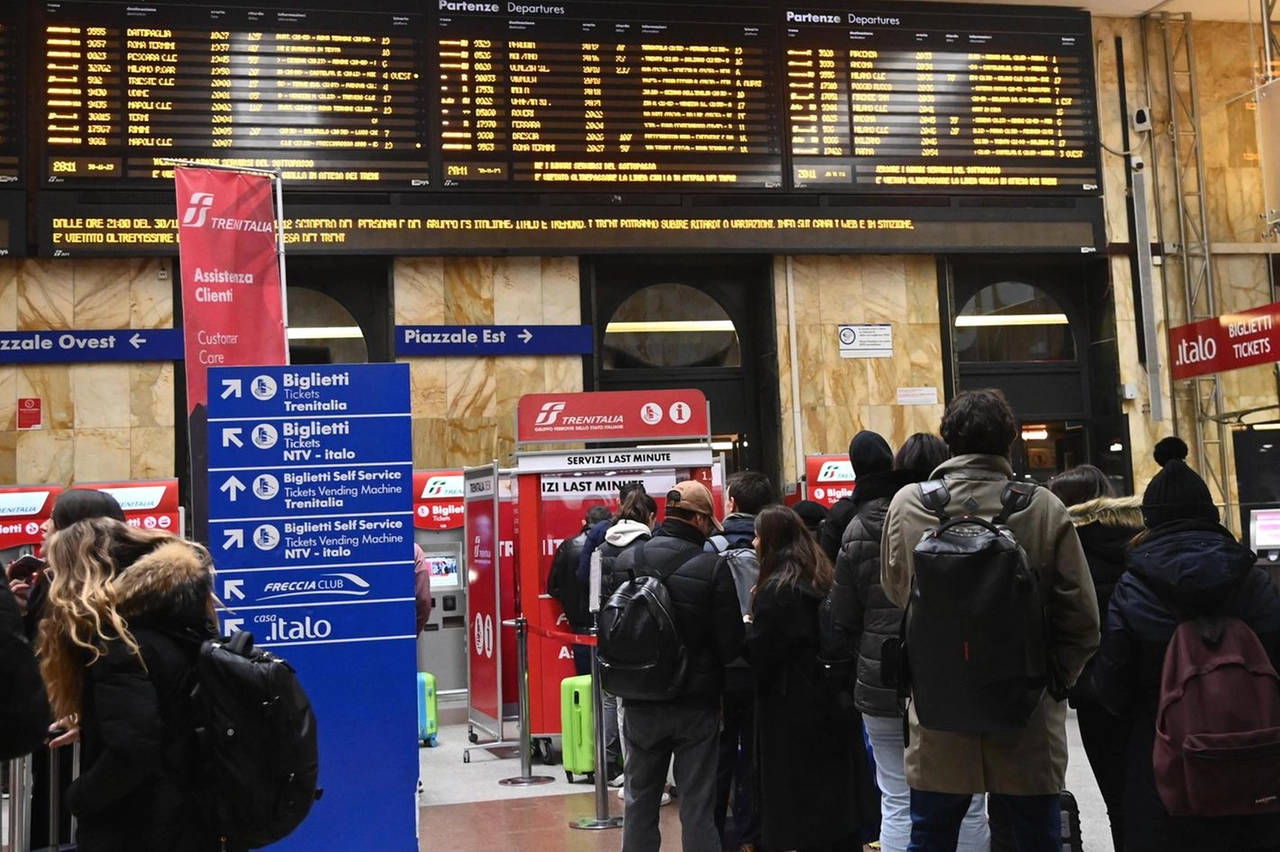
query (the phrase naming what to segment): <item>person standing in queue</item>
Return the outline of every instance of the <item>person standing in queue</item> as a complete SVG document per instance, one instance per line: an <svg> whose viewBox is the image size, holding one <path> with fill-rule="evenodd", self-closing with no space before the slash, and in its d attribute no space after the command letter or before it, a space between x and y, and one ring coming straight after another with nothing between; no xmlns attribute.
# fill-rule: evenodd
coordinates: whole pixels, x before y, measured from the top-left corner
<svg viewBox="0 0 1280 852"><path fill-rule="evenodd" d="M51 578L45 619L41 623L38 647L42 671L56 716L79 718L83 769L67 790L66 803L79 821L77 840L79 852L161 852L216 852L220 841L204 817L206 805L195 793L200 769L191 695L195 663L201 642L216 635L212 565L207 549L169 534L132 528L114 519L83 520L55 531L47 544Z"/></svg>
<svg viewBox="0 0 1280 852"><path fill-rule="evenodd" d="M1019 852L1061 852L1061 803L1068 753L1065 703L1044 688L1022 727L978 732L932 730L921 725L915 700L910 704L905 769L911 792L911 839L908 852L949 852L956 849L960 829L974 794L987 792L989 812L1011 824ZM1006 525L1025 554L1026 566L1037 579L1048 637L1044 661L1050 683L1071 687L1099 645L1099 616L1087 562L1065 506L1045 488L1032 490L1024 507L1008 516ZM946 514L995 518L1003 512L1003 497L1013 475L1008 453L1018 433L1015 416L1000 390L989 389L960 392L946 407L939 430L953 456L932 473L946 485ZM889 503L881 544L883 590L891 602L905 609L913 594L915 548L927 531L939 526L939 516L926 506L923 487L902 488ZM919 690L919 671L914 672L912 695Z"/></svg>
<svg viewBox="0 0 1280 852"><path fill-rule="evenodd" d="M590 632L592 620L588 604L588 584L578 582L577 570L588 532L598 524L609 521L611 514L606 506L591 506L584 515L582 528L577 534L562 541L555 551L548 574L546 585L547 594L559 601L570 627L574 633L584 635ZM590 646L574 643L573 648L575 671L579 676L589 674L591 670Z"/></svg>
<svg viewBox="0 0 1280 852"><path fill-rule="evenodd" d="M1067 507L1084 551L1096 591L1100 615L1105 623L1114 589L1124 573L1128 546L1143 529L1141 499L1137 496L1115 497L1106 475L1097 467L1087 464L1071 468L1053 477L1047 486ZM1106 806L1115 852L1124 852L1124 777L1132 720L1111 714L1098 699L1093 685L1092 660L1068 696L1075 710L1081 738L1087 758Z"/></svg>
<svg viewBox="0 0 1280 852"><path fill-rule="evenodd" d="M762 849L771 851L832 852L861 849L858 776L866 770L861 730L850 725L828 697L819 662L819 606L833 584L833 568L800 517L789 507L770 505L757 514L755 545L761 566L747 627L745 655L755 671L757 696L757 760Z"/></svg>
<svg viewBox="0 0 1280 852"><path fill-rule="evenodd" d="M725 665L741 654L744 626L732 578L715 554L704 551L708 536L717 528L710 491L698 481L679 482L666 496L666 516L652 538L627 549L615 560L609 586L616 590L630 575L658 577L665 583L675 613L671 614L686 655L685 677L675 698L664 700L625 699L625 727L623 735L628 751L624 785L625 811L622 852L656 852L660 849L659 812L669 764L674 756L674 776L678 788L683 852L722 852L714 819L720 705Z"/></svg>
<svg viewBox="0 0 1280 852"><path fill-rule="evenodd" d="M1233 816L1171 816L1158 793L1153 753L1157 736L1156 725L1169 646L1180 623L1208 615L1239 619L1255 635L1273 668L1280 668L1280 592L1257 562L1257 556L1220 525L1218 509L1204 480L1184 462L1189 448L1178 438L1166 438L1156 445L1156 460L1163 466L1144 490L1141 512L1147 529L1134 540L1127 553L1127 570L1116 585L1110 603L1102 646L1091 670L1097 698L1110 712L1133 720L1125 754L1123 804L1124 852L1273 852L1280 848L1280 813L1260 812ZM1274 763L1273 755L1254 746L1256 758ZM1238 752L1249 755L1247 745ZM1206 763L1215 757L1206 752Z"/></svg>

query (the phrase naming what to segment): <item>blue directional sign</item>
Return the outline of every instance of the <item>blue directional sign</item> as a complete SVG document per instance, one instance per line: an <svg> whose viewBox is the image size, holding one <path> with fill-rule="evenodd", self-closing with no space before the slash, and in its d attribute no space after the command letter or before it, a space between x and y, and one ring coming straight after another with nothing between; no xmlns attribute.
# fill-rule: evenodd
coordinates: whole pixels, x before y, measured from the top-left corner
<svg viewBox="0 0 1280 852"><path fill-rule="evenodd" d="M0 332L0 364L23 363L74 363L120 361L174 361L183 359L183 333L181 329L116 329L112 330L65 330Z"/></svg>
<svg viewBox="0 0 1280 852"><path fill-rule="evenodd" d="M249 629L260 645L273 648L297 669L318 717L322 785L327 790L301 828L272 849L347 852L354 837L372 848L406 848L413 842L416 813L402 791L412 789L418 774L415 725L416 642L413 571L412 439L408 364L379 364L308 367L234 367L209 370L209 546L215 560L223 630Z"/></svg>
<svg viewBox="0 0 1280 852"><path fill-rule="evenodd" d="M525 325L475 326L434 325L428 326L396 326L396 355L409 357L456 356L494 356L590 354L593 350L594 332L592 325Z"/></svg>

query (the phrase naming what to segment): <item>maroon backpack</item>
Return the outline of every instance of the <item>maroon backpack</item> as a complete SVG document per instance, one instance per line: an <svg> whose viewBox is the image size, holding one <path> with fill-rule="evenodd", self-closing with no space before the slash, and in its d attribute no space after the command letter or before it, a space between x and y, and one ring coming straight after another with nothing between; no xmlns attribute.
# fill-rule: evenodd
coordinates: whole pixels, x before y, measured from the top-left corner
<svg viewBox="0 0 1280 852"><path fill-rule="evenodd" d="M1170 641L1163 664L1153 752L1155 783L1161 800L1171 815L1209 817L1280 812L1280 680L1256 634L1239 618L1217 617L1182 620Z"/></svg>

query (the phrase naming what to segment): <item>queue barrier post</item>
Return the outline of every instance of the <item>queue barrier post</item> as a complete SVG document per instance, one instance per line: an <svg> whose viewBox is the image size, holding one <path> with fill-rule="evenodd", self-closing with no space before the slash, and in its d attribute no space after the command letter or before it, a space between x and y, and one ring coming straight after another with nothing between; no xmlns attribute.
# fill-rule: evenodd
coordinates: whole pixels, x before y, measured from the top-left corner
<svg viewBox="0 0 1280 852"><path fill-rule="evenodd" d="M502 779L497 783L503 786L531 786L551 783L554 779L550 776L532 776L532 739L530 735L530 707L528 657L528 621L523 615L513 620L502 621L503 626L515 628L517 641L518 673L518 700L521 772L521 776Z"/></svg>
<svg viewBox="0 0 1280 852"><path fill-rule="evenodd" d="M33 779L31 756L21 758L9 761L7 768L9 788L7 822L7 845L10 852L29 852L30 846L31 810Z"/></svg>

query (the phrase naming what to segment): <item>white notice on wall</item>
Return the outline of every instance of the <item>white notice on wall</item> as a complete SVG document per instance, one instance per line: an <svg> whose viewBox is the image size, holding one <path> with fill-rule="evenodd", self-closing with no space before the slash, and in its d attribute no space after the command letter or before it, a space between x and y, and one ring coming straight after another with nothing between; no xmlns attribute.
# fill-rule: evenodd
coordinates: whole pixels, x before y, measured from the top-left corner
<svg viewBox="0 0 1280 852"><path fill-rule="evenodd" d="M841 358L892 358L892 328L889 323L882 324L858 324L840 325L838 332Z"/></svg>
<svg viewBox="0 0 1280 852"><path fill-rule="evenodd" d="M897 401L899 405L933 405L938 404L937 387L898 387L897 392Z"/></svg>

